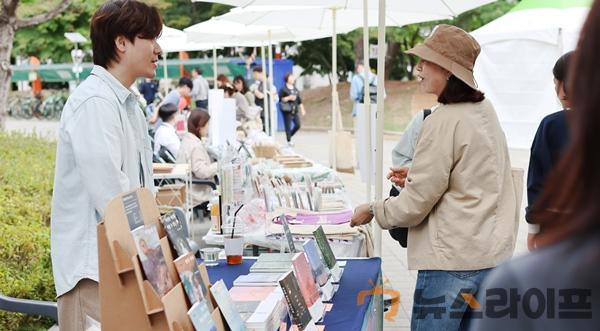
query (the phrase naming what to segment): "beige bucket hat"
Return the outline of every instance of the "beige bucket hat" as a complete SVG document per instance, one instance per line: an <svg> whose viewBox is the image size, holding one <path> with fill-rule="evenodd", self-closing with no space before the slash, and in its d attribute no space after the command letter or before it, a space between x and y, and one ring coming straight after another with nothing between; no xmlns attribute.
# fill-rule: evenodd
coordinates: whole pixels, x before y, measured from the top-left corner
<svg viewBox="0 0 600 331"><path fill-rule="evenodd" d="M425 60L436 64L447 70L474 89L477 89L477 84L474 78L473 70L475 62L481 50L479 43L469 34L460 28L451 25L443 24L439 24L433 31L430 36L426 38L422 44L419 44L405 53L415 55Z"/></svg>

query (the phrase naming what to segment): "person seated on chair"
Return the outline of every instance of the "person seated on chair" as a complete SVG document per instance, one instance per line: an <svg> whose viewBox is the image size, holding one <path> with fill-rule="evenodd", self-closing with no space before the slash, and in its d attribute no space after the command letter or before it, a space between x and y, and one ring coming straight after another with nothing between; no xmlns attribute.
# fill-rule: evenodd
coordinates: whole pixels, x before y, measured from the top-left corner
<svg viewBox="0 0 600 331"><path fill-rule="evenodd" d="M208 135L208 132L210 116L206 111L196 108L191 113L188 119L188 132L185 132L182 138L181 146L177 155L177 163L187 163L191 165L192 172L194 179L203 179L212 180L217 173L218 169L217 162L213 162L209 155L202 139ZM194 207L210 199L211 193L211 189L208 185L194 184L191 193Z"/></svg>
<svg viewBox="0 0 600 331"><path fill-rule="evenodd" d="M155 141L154 148L154 152L156 155L159 151L161 146L164 146L173 156L177 155L181 143L174 126L176 121L177 107L176 105L169 103L161 106L158 113L163 123L157 129L154 137Z"/></svg>

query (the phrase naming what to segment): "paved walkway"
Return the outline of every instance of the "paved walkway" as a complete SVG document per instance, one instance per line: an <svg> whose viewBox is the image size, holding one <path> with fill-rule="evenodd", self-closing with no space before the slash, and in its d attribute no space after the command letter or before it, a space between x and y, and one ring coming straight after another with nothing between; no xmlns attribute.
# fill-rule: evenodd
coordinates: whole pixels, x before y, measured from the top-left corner
<svg viewBox="0 0 600 331"><path fill-rule="evenodd" d="M384 330L409 330L412 307L412 298L416 281L416 271L408 271L406 249L401 248L398 243L393 240L386 230L382 235L382 255L385 286L390 287L400 292L401 300L401 307L397 316L393 317L394 321L384 321ZM316 131L301 131L294 138L296 152L324 165L328 165L328 136L326 132ZM7 129L29 132L34 132L50 138L56 137L56 133L58 126L57 122L42 121L36 120L29 121L9 120L7 124ZM339 175L346 187L353 205L357 205L367 201L366 192L366 186L361 180L358 174L342 174ZM391 166L391 151L400 136L384 136L383 161L384 170ZM529 155L528 150L510 150L512 166L527 169ZM517 255L527 252L526 245L527 228L524 221L520 225L515 253ZM277 133L277 140L282 143L286 141L284 133ZM389 191L389 183L383 183L384 194Z"/></svg>

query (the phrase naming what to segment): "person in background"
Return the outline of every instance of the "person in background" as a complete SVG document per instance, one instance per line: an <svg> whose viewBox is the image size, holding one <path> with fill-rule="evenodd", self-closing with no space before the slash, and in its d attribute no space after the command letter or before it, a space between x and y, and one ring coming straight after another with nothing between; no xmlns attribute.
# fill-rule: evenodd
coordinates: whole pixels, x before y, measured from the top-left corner
<svg viewBox="0 0 600 331"><path fill-rule="evenodd" d="M253 93L249 91L248 85L247 85L246 81L242 75L239 75L235 77L233 81L233 85L236 91L240 93L245 97L247 101L250 106L255 106L255 97Z"/></svg>
<svg viewBox="0 0 600 331"><path fill-rule="evenodd" d="M210 115L206 111L196 108L190 114L187 125L188 131L183 135L180 149L177 154L177 162L190 164L194 178L212 180L217 173L218 167L217 162L213 162L208 153L203 139L208 136ZM192 185L192 193L193 205L197 206L209 200L211 196L212 192L209 186L205 185Z"/></svg>
<svg viewBox="0 0 600 331"><path fill-rule="evenodd" d="M227 76L223 74L219 74L217 77L217 88L222 88L227 84L231 84L228 77Z"/></svg>
<svg viewBox="0 0 600 331"><path fill-rule="evenodd" d="M473 68L481 47L473 37L458 27L440 24L425 41L406 52L421 58L417 68L421 92L436 94L440 105L424 122L404 188L398 196L357 206L350 225L355 226L369 223L374 217L382 228L408 227L408 268L418 271L411 322L411 330L458 330L468 325L469 307L463 299L456 304L455 299L463 293L475 295L479 290L480 285L492 268L512 256L518 225L517 201L506 140L493 106L476 87ZM392 172L390 177L395 184L401 175Z"/></svg>
<svg viewBox="0 0 600 331"><path fill-rule="evenodd" d="M175 123L176 123L178 110L174 104L168 103L160 107L158 113L162 123L157 129L154 136L154 153L157 155L162 145L175 157L177 154L180 147L180 140L176 132Z"/></svg>
<svg viewBox="0 0 600 331"><path fill-rule="evenodd" d="M284 117L284 125L286 133L286 138L288 146L293 146L291 139L297 132L300 129L301 125L299 114L304 117L306 113L298 90L295 86L295 78L292 73L286 73L284 77L285 84L279 92L280 109Z"/></svg>
<svg viewBox="0 0 600 331"><path fill-rule="evenodd" d="M150 105L154 102L157 92L158 94L158 84L154 80L147 78L139 85L139 91L146 101L146 105Z"/></svg>
<svg viewBox="0 0 600 331"><path fill-rule="evenodd" d="M129 89L138 77L155 78L158 59L162 51L157 41L162 29L162 20L157 8L135 0L106 2L98 8L91 19L90 34L94 65L90 74L70 95L63 109L57 139L54 185L52 194L50 232L52 268L57 297L59 326L61 331L80 331L85 329L87 316L100 322L100 312L97 225L103 219L107 205L117 195L141 187L154 191L152 176L152 155L146 120L136 98Z"/></svg>
<svg viewBox="0 0 600 331"><path fill-rule="evenodd" d="M249 106L246 98L229 83L226 83L222 88L224 89L225 93L224 93L226 98L233 98L236 103L236 120L244 123L247 119L246 115L249 111Z"/></svg>
<svg viewBox="0 0 600 331"><path fill-rule="evenodd" d="M263 85L265 77L264 75L263 68L259 66L253 68L252 72L254 81L250 87L250 91L254 94L255 98L255 105L262 108L261 114L261 118L264 132L265 128L265 90ZM278 97L277 88L273 84L269 84L271 85L270 93L267 93L267 101L273 95L276 103L278 101Z"/></svg>
<svg viewBox="0 0 600 331"><path fill-rule="evenodd" d="M159 118L158 111L162 106L168 104L172 104L179 108L182 98L189 96L193 88L193 84L192 80L186 77L182 77L179 81L177 87L167 94L160 104L159 104L151 118L150 121L151 124L161 124L157 122Z"/></svg>
<svg viewBox="0 0 600 331"><path fill-rule="evenodd" d="M208 96L209 86L208 82L202 75L202 71L198 66L192 70L193 87L191 92L191 96L195 101L195 106L201 108L208 109Z"/></svg>
<svg viewBox="0 0 600 331"><path fill-rule="evenodd" d="M353 103L352 114L354 124L355 132L360 127L364 126L366 124L358 121L357 115L358 109L358 105L363 103L364 91L364 65L362 61L357 61L355 65L355 72L351 80L350 90L349 91L350 97ZM377 76L371 72L368 73L369 85L377 87ZM355 155L360 155L359 150L360 144L356 143L354 148L356 148ZM357 165L360 168L359 160L357 156Z"/></svg>
<svg viewBox="0 0 600 331"><path fill-rule="evenodd" d="M481 306L481 318L475 320L472 330L478 331L515 330L597 330L600 322L600 205L597 201L600 196L600 161L598 150L600 143L600 113L597 108L600 103L600 68L597 55L600 48L600 1L594 1L582 29L577 48L571 59L566 92L573 110L567 113L570 137L560 160L546 178L544 185L529 213L542 230L535 238L537 248L529 254L518 257L494 270L485 281L477 299Z"/></svg>
<svg viewBox="0 0 600 331"><path fill-rule="evenodd" d="M567 122L567 112L571 107L571 102L567 92L567 86L568 70L573 52L568 52L559 58L553 68L554 81L556 94L562 106L563 110L554 113L544 117L539 126L535 137L531 147L531 152L528 172L527 187L528 205L533 206L539 194L542 190L547 176L558 162L569 140L569 132ZM535 248L535 243L533 239L540 230L538 225L529 212L530 207L526 207L526 219L529 224L528 247L531 250Z"/></svg>

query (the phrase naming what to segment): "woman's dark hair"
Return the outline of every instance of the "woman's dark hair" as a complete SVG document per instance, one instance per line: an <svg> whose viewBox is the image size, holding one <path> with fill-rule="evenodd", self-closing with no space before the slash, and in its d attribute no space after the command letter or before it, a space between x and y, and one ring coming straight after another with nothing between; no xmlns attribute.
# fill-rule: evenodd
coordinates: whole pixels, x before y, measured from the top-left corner
<svg viewBox="0 0 600 331"><path fill-rule="evenodd" d="M248 91L249 90L246 82L243 76L239 75L235 77L233 81L235 85L236 82L241 82L242 84L242 90L240 91L242 94L246 94Z"/></svg>
<svg viewBox="0 0 600 331"><path fill-rule="evenodd" d="M455 76L451 75L447 82L446 87L438 98L438 102L442 104L450 104L466 102L482 102L485 98L484 93L478 90L472 88L462 81Z"/></svg>
<svg viewBox="0 0 600 331"><path fill-rule="evenodd" d="M570 60L574 51L569 51L571 52L566 53L559 58L556 62L553 68L553 74L555 79L563 83L563 88L568 95L567 90L568 83L567 82L569 75L569 70Z"/></svg>
<svg viewBox="0 0 600 331"><path fill-rule="evenodd" d="M115 1L109 1L104 4L96 11L91 20L90 35L93 53L93 63L105 68L113 62L119 62L115 41L118 36L123 36L134 44L136 36L143 39L153 39L158 37L162 30L162 20L156 7L148 5L142 2L131 0L119 0Z"/></svg>
<svg viewBox="0 0 600 331"><path fill-rule="evenodd" d="M287 84L288 80L289 77L293 75L293 73L291 72L287 72L284 76L284 84Z"/></svg>
<svg viewBox="0 0 600 331"><path fill-rule="evenodd" d="M201 138L199 130L206 125L206 123L210 120L210 116L206 110L202 108L196 108L192 110L189 116L187 126L188 124L188 132L193 134L199 138Z"/></svg>
<svg viewBox="0 0 600 331"><path fill-rule="evenodd" d="M220 88L223 89L226 95L227 93L229 96L233 96L236 92L235 88L230 84L232 83L227 82L223 84L225 85L220 86L222 87Z"/></svg>
<svg viewBox="0 0 600 331"><path fill-rule="evenodd" d="M158 114L162 121L164 122L168 122L176 113L178 109L177 110L177 105L170 103L169 103L162 105L159 109Z"/></svg>
<svg viewBox="0 0 600 331"><path fill-rule="evenodd" d="M541 246L548 245L570 237L580 238L586 234L597 235L600 228L600 204L597 199L600 195L600 154L597 149L600 144L600 113L597 108L600 102L600 68L597 63L597 51L600 47L600 1L595 1L591 8L587 19L582 29L577 49L571 62L568 79L571 84L571 93L572 111L568 112L570 137L569 144L560 161L549 176L539 199L533 207L534 219L542 226L537 242Z"/></svg>

